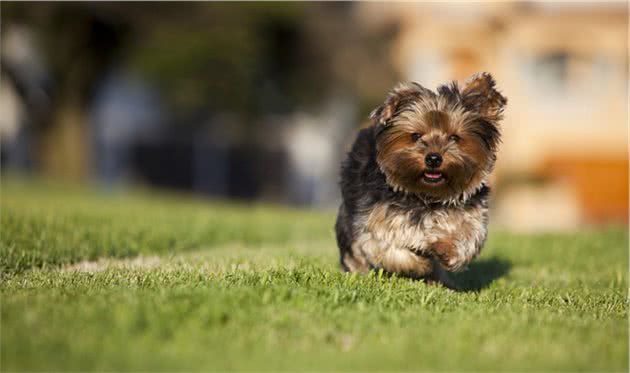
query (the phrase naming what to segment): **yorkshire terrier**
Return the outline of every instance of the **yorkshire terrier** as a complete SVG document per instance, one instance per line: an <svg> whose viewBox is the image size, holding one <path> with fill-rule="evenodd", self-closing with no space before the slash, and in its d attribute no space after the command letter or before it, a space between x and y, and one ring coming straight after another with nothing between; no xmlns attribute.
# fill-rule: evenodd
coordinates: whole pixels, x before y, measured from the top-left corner
<svg viewBox="0 0 630 373"><path fill-rule="evenodd" d="M487 237L489 187L486 179L493 168L500 139L500 124L507 99L495 89L495 81L489 73L479 73L469 78L461 89L456 82L441 86L434 92L416 83L401 83L389 93L384 103L369 114L374 123L360 131L341 168L340 186L343 200L339 209L335 228L342 269L351 272L364 272L381 269L387 273L423 279L450 287L454 287L445 273L459 271L478 255Z"/></svg>

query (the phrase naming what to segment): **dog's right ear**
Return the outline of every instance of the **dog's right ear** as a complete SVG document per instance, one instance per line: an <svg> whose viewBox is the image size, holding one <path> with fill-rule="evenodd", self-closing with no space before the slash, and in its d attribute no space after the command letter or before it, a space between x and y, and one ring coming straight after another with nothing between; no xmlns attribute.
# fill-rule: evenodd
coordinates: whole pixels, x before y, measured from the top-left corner
<svg viewBox="0 0 630 373"><path fill-rule="evenodd" d="M422 96L429 96L434 97L435 93L423 87L419 84L414 82L409 83L401 83L394 88L388 95L384 103L372 111L370 115L370 119L375 119L378 124L384 125L403 108L414 100Z"/></svg>
<svg viewBox="0 0 630 373"><path fill-rule="evenodd" d="M487 119L496 122L501 120L504 108L507 103L507 99L495 89L495 82L492 76L488 72L483 72L471 76L466 82L461 94L462 100L465 107L478 113Z"/></svg>

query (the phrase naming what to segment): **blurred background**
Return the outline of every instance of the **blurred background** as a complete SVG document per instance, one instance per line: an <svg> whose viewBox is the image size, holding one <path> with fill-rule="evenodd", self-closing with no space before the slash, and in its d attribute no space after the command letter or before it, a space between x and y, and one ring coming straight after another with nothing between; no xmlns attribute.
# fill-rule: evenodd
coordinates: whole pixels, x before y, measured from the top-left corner
<svg viewBox="0 0 630 373"><path fill-rule="evenodd" d="M491 71L509 101L503 125L503 142L493 180L493 224L512 230L527 231L575 229L588 224L628 223L628 2L603 3L531 2L505 3L204 3L16 3L4 1L0 4L0 128L1 170L97 186L106 193L139 185L191 193L214 198L269 202L317 208L333 208L340 200L337 184L339 164L359 127L367 124L367 115L399 80L414 80L431 89L450 80L461 80L478 71Z"/></svg>

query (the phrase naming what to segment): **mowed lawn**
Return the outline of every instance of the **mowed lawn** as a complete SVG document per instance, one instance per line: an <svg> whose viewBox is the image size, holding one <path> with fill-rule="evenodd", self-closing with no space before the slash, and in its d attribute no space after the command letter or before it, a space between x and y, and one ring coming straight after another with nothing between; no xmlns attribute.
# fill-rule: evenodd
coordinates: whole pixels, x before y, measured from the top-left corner
<svg viewBox="0 0 630 373"><path fill-rule="evenodd" d="M375 273L364 277L339 272L333 228L335 211L309 211L246 203L231 204L149 192L107 195L79 188L4 178L1 187L1 243L0 270L1 314L0 335L1 371L174 371L230 371L628 371L628 234L624 227L602 227L561 234L521 235L492 230L482 256L454 280L465 291L455 292L419 282Z"/></svg>

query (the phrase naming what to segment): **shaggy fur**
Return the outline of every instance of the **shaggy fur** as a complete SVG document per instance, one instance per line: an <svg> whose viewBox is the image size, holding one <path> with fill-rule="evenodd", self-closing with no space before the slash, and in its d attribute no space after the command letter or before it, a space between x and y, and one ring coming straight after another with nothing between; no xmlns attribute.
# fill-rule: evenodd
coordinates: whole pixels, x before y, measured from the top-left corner
<svg viewBox="0 0 630 373"><path fill-rule="evenodd" d="M352 148L342 166L340 183L343 201L339 209L336 225L336 233L342 269L357 273L380 269L393 273L440 282L448 286L444 271L456 271L465 267L481 250L487 235L487 201L489 190L485 181L493 167L500 137L499 124L507 100L495 89L495 83L490 74L482 73L470 78L460 90L456 82L438 88L436 93L415 83L399 84L387 97L384 103L372 112L373 124L359 133Z"/></svg>

